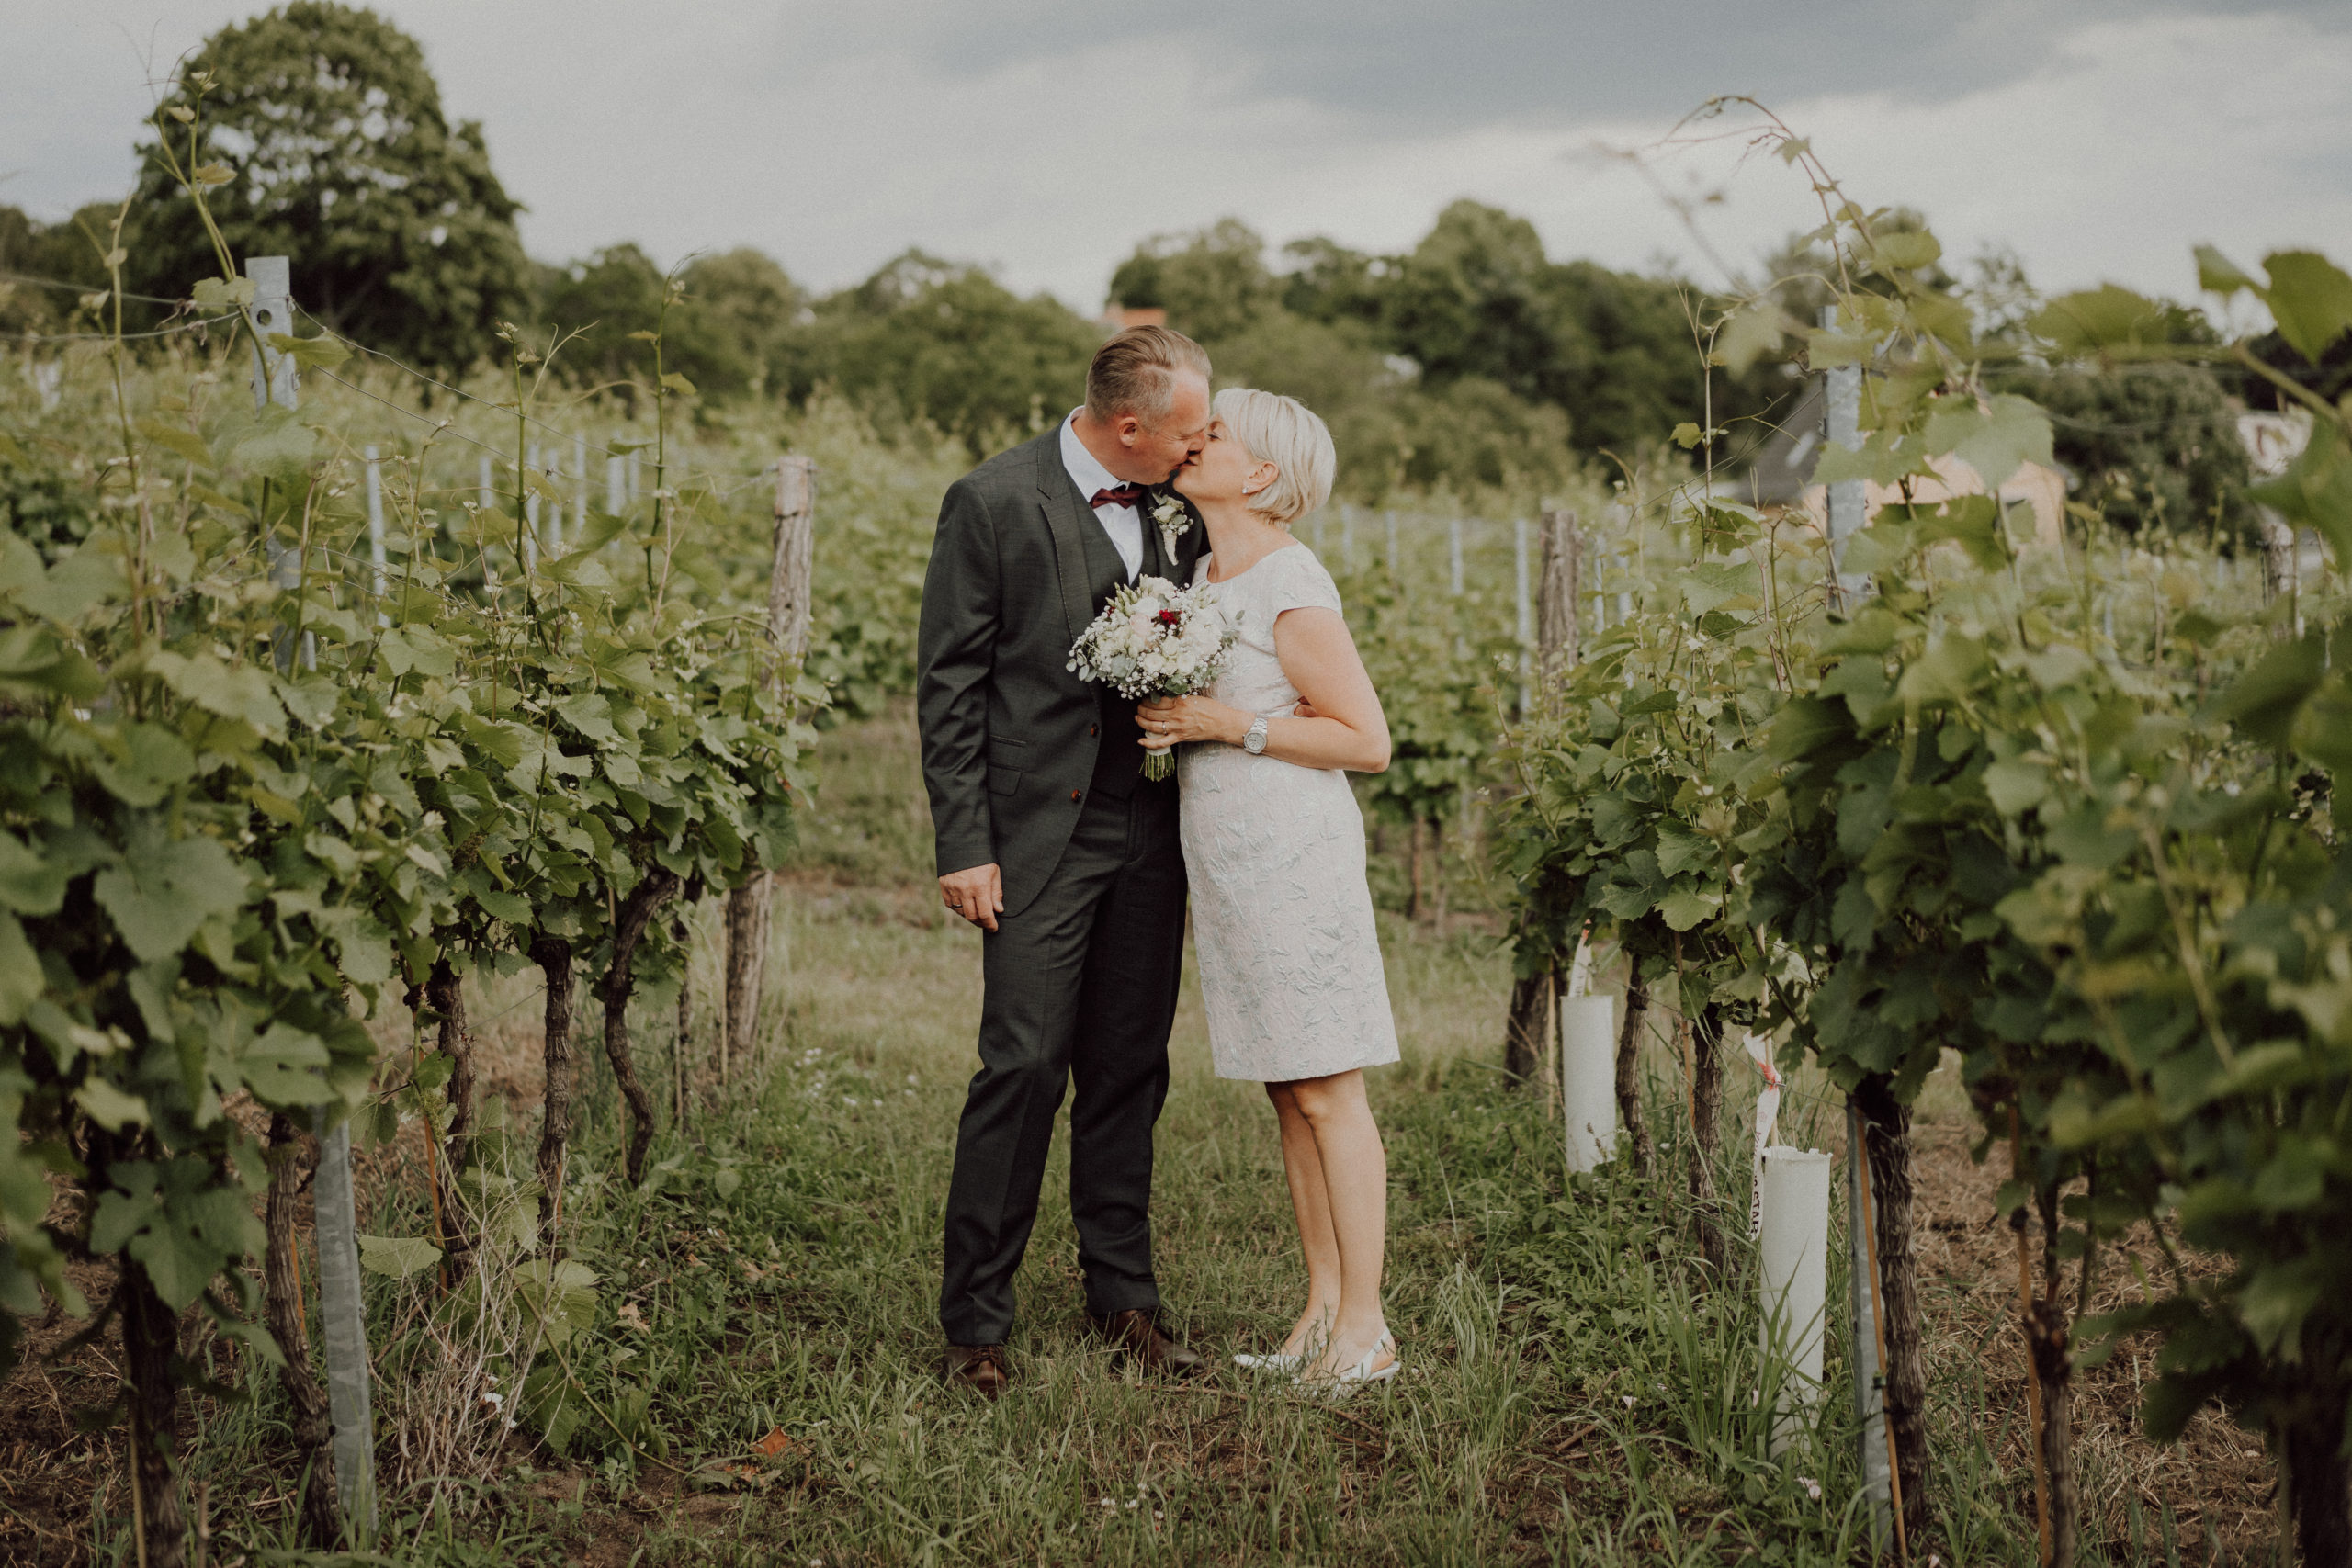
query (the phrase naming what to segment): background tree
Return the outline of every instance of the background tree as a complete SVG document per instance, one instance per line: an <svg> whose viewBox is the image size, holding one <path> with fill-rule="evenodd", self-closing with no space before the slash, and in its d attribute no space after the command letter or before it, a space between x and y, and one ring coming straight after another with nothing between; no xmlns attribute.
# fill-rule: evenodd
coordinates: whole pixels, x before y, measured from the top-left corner
<svg viewBox="0 0 2352 1568"><path fill-rule="evenodd" d="M0 206L0 333L53 333L62 330L78 307L78 291L105 289L107 278L101 260L116 209L112 204L92 204L60 224L42 224L15 207Z"/></svg>
<svg viewBox="0 0 2352 1568"><path fill-rule="evenodd" d="M2343 333L2320 354L2316 362L2303 356L2276 330L2256 337L2248 346L2257 358L2333 403L2352 390L2352 333ZM2251 408L2275 412L2290 401L2276 385L2250 372L2244 378L2244 396Z"/></svg>
<svg viewBox="0 0 2352 1568"><path fill-rule="evenodd" d="M787 371L790 339L808 309L806 295L775 259L753 248L744 247L695 257L685 270L686 300L679 346L707 361L695 384L711 390L759 392L782 382Z"/></svg>
<svg viewBox="0 0 2352 1568"><path fill-rule="evenodd" d="M525 314L527 269L514 221L518 207L493 175L479 122L448 123L419 44L372 11L316 0L298 0L213 34L192 57L155 123L197 144L192 164L217 164L226 176L208 200L234 254L287 254L298 302L336 331L405 360L454 370L484 355L498 321ZM136 235L128 245L130 287L141 292L178 299L218 265L192 203L153 155L153 132L143 142ZM200 99L184 82L206 72L215 85ZM193 124L179 123L172 109L199 111Z"/></svg>
<svg viewBox="0 0 2352 1568"><path fill-rule="evenodd" d="M1328 323L1353 321L1368 328L1376 327L1382 319L1387 285L1395 273L1391 260L1356 252L1323 236L1290 242L1283 250L1289 265L1282 281L1283 304L1294 315Z"/></svg>
<svg viewBox="0 0 2352 1568"><path fill-rule="evenodd" d="M1387 292L1381 323L1391 348L1417 362L1425 379L1442 383L1467 377L1481 377L1531 400L1558 389L1564 347L1562 323L1547 289L1549 263L1532 222L1466 198L1447 207L1429 233L1399 262Z"/></svg>
<svg viewBox="0 0 2352 1568"><path fill-rule="evenodd" d="M1684 421L1715 427L1770 407L1795 389L1780 366L1764 362L1738 375L1714 370L1712 405L1692 322L1721 306L1681 280L1617 272L1590 262L1553 262L1532 222L1466 198L1450 205L1409 253L1375 257L1317 236L1285 246L1280 273L1268 266L1262 239L1237 220L1145 242L1113 275L1111 297L1125 308L1157 307L1211 350L1220 381L1239 380L1303 398L1320 411L1352 455L1378 460L1351 467L1348 488L1370 501L1394 486L1468 490L1516 483L1574 463L1570 453L1634 452ZM1519 454L1505 465L1471 426L1488 416Z"/></svg>
<svg viewBox="0 0 2352 1568"><path fill-rule="evenodd" d="M787 371L781 389L801 401L820 387L832 386L888 419L927 419L964 441L976 458L1049 423L1080 400L1088 364L1102 337L1099 328L1046 294L1018 297L981 269L909 250L862 283L818 301L807 324L790 335Z"/></svg>
<svg viewBox="0 0 2352 1568"><path fill-rule="evenodd" d="M537 291L539 320L557 333L580 334L567 345L560 358L571 375L591 385L628 383L649 361L643 342L630 341L630 333L658 330L666 282L662 271L637 243L625 243L605 248L564 266L540 268ZM676 344L665 343L665 361L677 353Z"/></svg>
<svg viewBox="0 0 2352 1568"><path fill-rule="evenodd" d="M1111 297L1128 309L1165 308L1172 323L1204 344L1238 339L1282 305L1280 288L1264 263L1262 238L1238 220L1229 218L1192 234L1161 234L1146 241L1114 273L1110 286Z"/></svg>
<svg viewBox="0 0 2352 1568"><path fill-rule="evenodd" d="M538 291L541 319L558 331L581 334L565 351L575 376L593 384L628 384L650 373L646 343L630 334L662 330L664 366L686 376L701 394L716 398L759 393L781 378L804 296L779 264L757 250L745 248L693 259L684 270L684 298L662 321L662 310L667 275L639 246L623 243L564 267L542 269Z"/></svg>
<svg viewBox="0 0 2352 1568"><path fill-rule="evenodd" d="M2243 530L2251 515L2243 493L2249 479L2248 456L2235 428L2235 409L2222 380L2200 365L2158 362L2095 369L2065 368L2040 379L2033 392L2052 419L2054 457L2077 475L2076 500L2102 508L2109 522L2130 532L2165 531L2227 535Z"/></svg>

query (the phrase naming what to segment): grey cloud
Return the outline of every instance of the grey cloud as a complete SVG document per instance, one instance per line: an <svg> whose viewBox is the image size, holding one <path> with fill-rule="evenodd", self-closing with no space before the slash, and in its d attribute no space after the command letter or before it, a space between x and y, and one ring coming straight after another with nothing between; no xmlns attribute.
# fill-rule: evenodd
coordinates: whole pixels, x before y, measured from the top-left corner
<svg viewBox="0 0 2352 1568"><path fill-rule="evenodd" d="M1689 0L1671 7L1611 0L1202 0L1183 8L1106 6L1083 0L949 0L867 9L813 4L792 12L783 27L795 42L913 58L951 75L978 73L1078 50L1134 42L1144 83L1154 50L1179 51L1215 72L1223 62L1238 94L1295 96L1406 133L1508 120L1547 123L1631 116L1669 119L1714 94L1749 94L1771 102L1883 89L1914 100L1938 101L2015 75L2060 36L2088 24L2182 15L2299 14L2333 29L2352 29L2352 10L2336 0L1815 0L1769 6L1755 0Z"/></svg>

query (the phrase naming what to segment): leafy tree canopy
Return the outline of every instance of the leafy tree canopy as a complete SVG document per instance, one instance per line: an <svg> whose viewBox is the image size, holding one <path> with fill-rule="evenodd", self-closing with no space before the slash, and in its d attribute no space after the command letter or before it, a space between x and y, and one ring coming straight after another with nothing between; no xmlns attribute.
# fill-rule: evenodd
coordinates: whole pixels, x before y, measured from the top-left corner
<svg viewBox="0 0 2352 1568"><path fill-rule="evenodd" d="M1247 361L1255 384L1294 391L1258 344L1274 339L1295 350L1319 332L1336 335L1310 357L1330 364L1343 344L1357 359L1340 397L1349 402L1381 401L1423 438L1406 438L1415 476L1441 470L1463 482L1494 465L1445 446L1446 434L1462 426L1453 402L1493 408L1497 390L1512 404L1511 428L1525 423L1520 405L1556 410L1576 449L1632 451L1683 421L1724 425L1735 412L1761 410L1787 389L1777 367L1763 364L1738 376L1717 372L1712 411L1697 367L1692 316L1713 303L1680 281L1621 273L1589 262L1555 263L1527 220L1470 199L1452 203L1409 253L1372 256L1318 236L1286 245L1280 272L1269 267L1261 238L1236 220L1147 242L1113 276L1111 295L1121 306L1166 308L1171 323L1201 339L1217 360L1220 377ZM1379 389L1381 381L1419 382L1421 399ZM1318 402L1337 432L1351 412Z"/></svg>
<svg viewBox="0 0 2352 1568"><path fill-rule="evenodd" d="M818 301L808 322L791 334L785 389L797 400L828 384L882 412L928 420L964 441L977 457L1047 423L1082 398L1085 371L1102 335L1098 328L1045 293L1022 299L980 269L909 250L860 284Z"/></svg>
<svg viewBox="0 0 2352 1568"><path fill-rule="evenodd" d="M178 299L220 265L193 204L157 155L156 136L169 134L175 153L202 179L217 180L208 200L233 255L287 254L298 303L337 331L395 356L439 367L463 368L485 354L499 321L526 313L527 267L514 222L518 207L493 175L479 122L448 123L420 46L373 11L320 0L297 0L213 34L189 60L146 141L136 203L141 226L127 244L131 288Z"/></svg>
<svg viewBox="0 0 2352 1568"><path fill-rule="evenodd" d="M1424 375L1437 382L1478 375L1528 397L1541 397L1567 344L1547 288L1549 264L1532 223L1481 203L1462 199L1445 209L1430 232L1401 261L1385 303L1384 324L1395 348L1419 363Z"/></svg>
<svg viewBox="0 0 2352 1568"><path fill-rule="evenodd" d="M579 334L560 356L572 374L595 384L634 386L650 382L651 356L643 334L662 332L664 367L684 374L700 393L720 397L759 392L779 382L804 295L776 262L757 250L742 249L694 258L682 270L683 297L663 315L668 276L640 247L623 243L564 267L542 269L538 290L540 318L557 332Z"/></svg>
<svg viewBox="0 0 2352 1568"><path fill-rule="evenodd" d="M112 205L93 204L60 224L42 224L14 207L0 206L0 333L51 333L62 330L75 313L80 291L102 289L107 285L102 258L116 209Z"/></svg>
<svg viewBox="0 0 2352 1568"><path fill-rule="evenodd" d="M2053 455L2077 476L2076 501L2103 509L2109 521L2133 533L2153 530L2228 536L2246 526L2250 514L2243 493L2249 479L2248 456L2235 427L2235 411L2222 380L2203 367L2173 361L2120 366L2109 370L2070 368L2052 373L2031 389L2053 423Z"/></svg>
<svg viewBox="0 0 2352 1568"><path fill-rule="evenodd" d="M1265 264L1262 238L1240 221L1228 218L1193 234L1162 234L1147 241L1113 274L1111 296L1125 308L1164 308L1182 330L1205 344L1228 341L1250 330L1281 303L1280 288Z"/></svg>
<svg viewBox="0 0 2352 1568"><path fill-rule="evenodd" d="M2316 363L2303 356L2276 330L2256 337L2248 347L2255 355L2327 400L2337 401L2352 390L2352 331L2340 335L2321 354ZM2244 379L2244 393L2250 407L2277 411L2290 401L2277 387L2263 378L2248 373Z"/></svg>

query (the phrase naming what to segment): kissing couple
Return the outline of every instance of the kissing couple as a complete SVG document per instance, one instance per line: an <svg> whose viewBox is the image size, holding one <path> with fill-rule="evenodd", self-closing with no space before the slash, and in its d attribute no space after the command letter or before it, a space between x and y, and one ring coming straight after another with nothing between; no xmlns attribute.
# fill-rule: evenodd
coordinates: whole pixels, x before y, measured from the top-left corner
<svg viewBox="0 0 2352 1568"><path fill-rule="evenodd" d="M1393 1377L1400 1365L1381 1303L1387 1167L1362 1070L1399 1059L1365 872L1364 828L1345 773L1382 771L1391 756L1386 719L1348 631L1333 579L1291 528L1329 500L1337 459L1325 423L1293 399L1239 388L1211 394L1208 355L1179 332L1140 325L1111 337L1092 358L1081 404L1050 432L985 462L947 490L927 571L918 643L918 720L944 903L984 933L980 1063L961 1113L945 1214L940 1314L947 1380L994 1397L1012 1380L1013 1279L1033 1230L1057 1108L1072 1084L1070 1198L1090 1322L1103 1340L1152 1373L1186 1378L1208 1364L1163 1324L1149 1230L1154 1129L1169 1088L1168 1042L1178 998L1188 895L1216 1074L1262 1083L1272 1103L1307 1276L1306 1303L1276 1350L1233 1359L1329 1397ZM1152 577L1209 589L1238 639L1210 691L1138 705L1071 671L1071 648L1122 587ZM1146 778L1146 753L1182 745L1172 778Z"/></svg>

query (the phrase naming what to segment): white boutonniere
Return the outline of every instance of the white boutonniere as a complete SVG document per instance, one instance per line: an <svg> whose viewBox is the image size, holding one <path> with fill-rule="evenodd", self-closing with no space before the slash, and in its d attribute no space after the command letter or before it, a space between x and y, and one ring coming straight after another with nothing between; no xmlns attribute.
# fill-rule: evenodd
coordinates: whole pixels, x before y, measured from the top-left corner
<svg viewBox="0 0 2352 1568"><path fill-rule="evenodd" d="M1173 495L1155 492L1150 513L1159 531L1165 556L1172 561L1176 552L1177 542L1192 526L1192 517L1181 499Z"/></svg>

